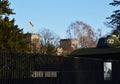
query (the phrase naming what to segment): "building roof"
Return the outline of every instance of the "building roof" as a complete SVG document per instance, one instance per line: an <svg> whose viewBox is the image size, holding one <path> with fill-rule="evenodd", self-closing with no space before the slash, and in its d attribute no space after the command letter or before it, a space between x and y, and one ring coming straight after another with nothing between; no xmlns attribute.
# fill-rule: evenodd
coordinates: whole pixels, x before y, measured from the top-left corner
<svg viewBox="0 0 120 84"><path fill-rule="evenodd" d="M83 57L96 58L103 58L110 59L108 58L113 59L120 59L120 55L119 57L120 53L120 48L85 48L81 49L78 49L74 51L70 54L69 55L69 56L76 57Z"/></svg>
<svg viewBox="0 0 120 84"><path fill-rule="evenodd" d="M78 49L72 52L70 55L88 55L93 54L91 55L98 54L106 54L110 53L108 54L113 53L120 53L120 48L81 48L83 49Z"/></svg>

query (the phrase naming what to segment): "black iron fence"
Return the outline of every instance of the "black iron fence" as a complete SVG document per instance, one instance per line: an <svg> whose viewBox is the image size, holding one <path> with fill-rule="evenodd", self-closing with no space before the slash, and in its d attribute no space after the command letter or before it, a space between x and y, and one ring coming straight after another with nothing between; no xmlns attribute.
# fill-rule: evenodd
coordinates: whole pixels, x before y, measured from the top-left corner
<svg viewBox="0 0 120 84"><path fill-rule="evenodd" d="M119 84L120 82L120 61L115 59L104 59L87 57L72 57L56 56L52 56L36 54L17 53L7 53L4 52L0 53L0 84ZM104 77L104 62L110 62L112 65L112 76L110 80L105 80ZM112 53L111 55L113 55Z"/></svg>

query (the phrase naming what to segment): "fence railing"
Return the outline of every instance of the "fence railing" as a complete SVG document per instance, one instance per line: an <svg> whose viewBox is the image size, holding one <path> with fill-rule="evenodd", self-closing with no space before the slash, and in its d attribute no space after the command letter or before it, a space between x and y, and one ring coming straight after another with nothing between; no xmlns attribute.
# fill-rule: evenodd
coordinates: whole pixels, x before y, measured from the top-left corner
<svg viewBox="0 0 120 84"><path fill-rule="evenodd" d="M110 83L108 80L107 84L114 84L114 83L112 82L117 81L116 84L119 84L120 82L120 60L113 59L105 59L85 57L74 57L52 56L36 54L20 53L0 52L0 84L106 84L106 81L104 81L104 62L108 61L112 63L112 70L113 68L112 75L112 79ZM109 53L108 55L110 55Z"/></svg>

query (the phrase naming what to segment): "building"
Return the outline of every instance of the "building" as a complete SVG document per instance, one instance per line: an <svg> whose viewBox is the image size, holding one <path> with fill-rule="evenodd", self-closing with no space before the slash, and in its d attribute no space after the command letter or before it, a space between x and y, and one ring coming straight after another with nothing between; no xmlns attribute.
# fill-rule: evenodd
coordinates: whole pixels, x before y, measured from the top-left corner
<svg viewBox="0 0 120 84"><path fill-rule="evenodd" d="M38 53L40 50L41 40L40 42L41 38L40 34L38 34L30 33L27 38L27 41L30 42L30 46L32 54L33 53Z"/></svg>
<svg viewBox="0 0 120 84"><path fill-rule="evenodd" d="M60 47L64 49L62 50L68 51L72 51L78 48L78 40L76 39L61 39L60 42Z"/></svg>

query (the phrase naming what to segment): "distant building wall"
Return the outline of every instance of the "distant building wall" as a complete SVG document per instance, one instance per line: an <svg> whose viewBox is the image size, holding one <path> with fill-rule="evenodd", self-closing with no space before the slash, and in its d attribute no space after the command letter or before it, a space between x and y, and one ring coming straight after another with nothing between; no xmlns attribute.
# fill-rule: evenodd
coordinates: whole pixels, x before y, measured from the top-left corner
<svg viewBox="0 0 120 84"><path fill-rule="evenodd" d="M41 38L40 34L32 34L32 32L29 36L28 34L27 41L30 42L30 46L32 54L33 53L38 53L40 50L41 40L40 42Z"/></svg>
<svg viewBox="0 0 120 84"><path fill-rule="evenodd" d="M76 39L61 39L60 42L60 47L64 49L62 50L72 51L78 48L78 40Z"/></svg>

